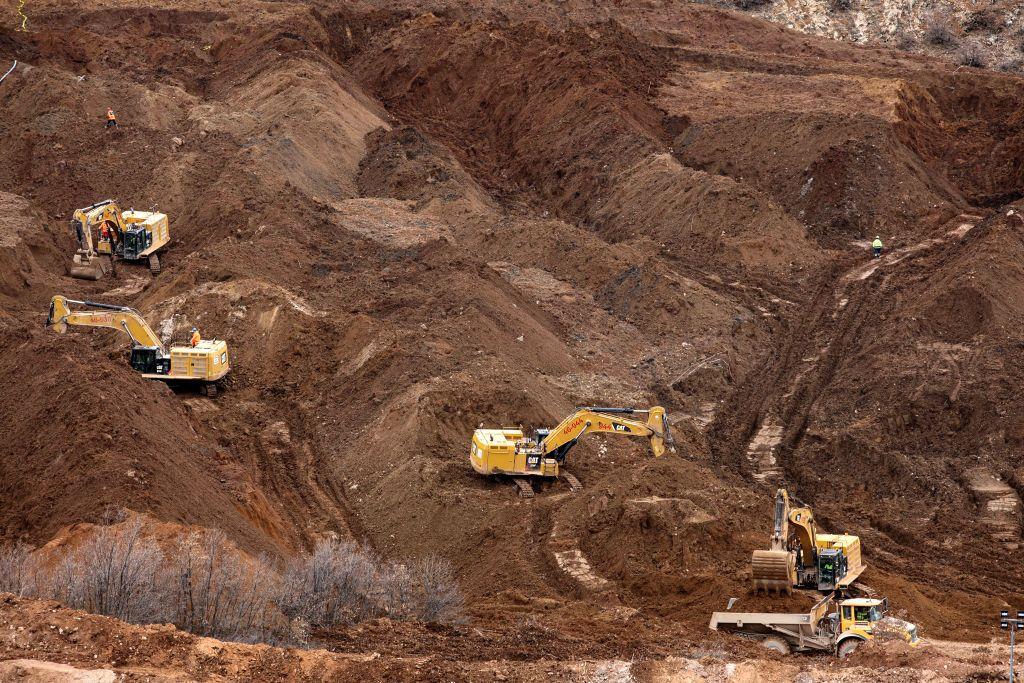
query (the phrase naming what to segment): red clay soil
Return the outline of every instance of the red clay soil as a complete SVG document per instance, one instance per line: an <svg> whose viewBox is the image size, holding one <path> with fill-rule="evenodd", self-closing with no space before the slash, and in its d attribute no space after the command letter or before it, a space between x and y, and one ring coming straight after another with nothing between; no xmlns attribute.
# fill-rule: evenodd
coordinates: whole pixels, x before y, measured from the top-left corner
<svg viewBox="0 0 1024 683"><path fill-rule="evenodd" d="M824 529L861 534L868 566L863 590L887 596L931 637L988 639L993 609L1020 599L1021 470L1020 343L1024 283L1021 210L1024 87L1019 79L976 70L958 72L924 58L814 39L735 13L675 2L599 3L458 2L354 3L75 3L31 2L29 32L15 31L12 9L0 11L0 59L20 64L0 86L0 354L2 538L44 544L63 526L100 520L115 505L167 522L222 528L245 550L283 556L309 548L324 535L355 539L394 559L436 554L452 560L468 598L469 626L459 631L411 630L375 646L378 626L326 636L329 647L350 652L505 660L655 658L707 650L740 657L748 645L706 631L710 612L747 593L750 551L766 546L776 484L813 506ZM672 417L679 452L654 461L642 442L593 439L575 448L567 464L585 486L575 495L563 483L538 483L536 499L520 500L508 482L478 477L468 464L468 437L477 426L551 426L579 404L665 405ZM182 340L192 324L231 346L233 371L223 393L213 400L142 380L127 367L127 340L113 332L78 330L62 338L42 326L49 297L56 293L135 306L167 340ZM70 279L63 272L75 247L66 223L73 209L105 198L169 213L172 233L159 277L129 263L96 283ZM773 424L781 431L772 472L754 454ZM870 262L863 239L879 233L887 243L885 258ZM276 654L269 666L287 675L296 654ZM764 602L765 608L805 609L799 599ZM102 129L106 106L118 111L119 129Z"/></svg>

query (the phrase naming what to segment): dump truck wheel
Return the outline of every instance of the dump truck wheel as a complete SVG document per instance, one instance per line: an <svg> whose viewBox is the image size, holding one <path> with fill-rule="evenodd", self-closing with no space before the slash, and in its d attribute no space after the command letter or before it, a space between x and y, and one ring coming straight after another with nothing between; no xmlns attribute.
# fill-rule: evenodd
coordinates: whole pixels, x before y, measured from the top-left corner
<svg viewBox="0 0 1024 683"><path fill-rule="evenodd" d="M766 638L762 642L762 646L765 648L785 655L790 653L790 648L789 643L780 637L771 636Z"/></svg>
<svg viewBox="0 0 1024 683"><path fill-rule="evenodd" d="M837 651L837 655L840 659L844 659L850 656L858 647L861 641L857 638L851 637L841 642L838 646Z"/></svg>

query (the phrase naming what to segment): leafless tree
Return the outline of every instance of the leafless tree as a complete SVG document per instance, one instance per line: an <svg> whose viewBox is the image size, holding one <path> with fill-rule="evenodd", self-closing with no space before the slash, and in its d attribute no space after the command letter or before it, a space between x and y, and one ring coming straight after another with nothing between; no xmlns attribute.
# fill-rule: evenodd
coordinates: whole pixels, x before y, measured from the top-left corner
<svg viewBox="0 0 1024 683"><path fill-rule="evenodd" d="M33 563L31 555L31 547L23 543L0 546L0 592L7 592L12 593L20 597L34 592L34 578Z"/></svg>
<svg viewBox="0 0 1024 683"><path fill-rule="evenodd" d="M313 628L320 628L356 623L378 615L380 611L377 602L378 577L375 565L369 554L354 543L326 540L317 545L312 555L298 558L288 564L283 575L279 603L282 612L290 619L300 619Z"/></svg>
<svg viewBox="0 0 1024 683"><path fill-rule="evenodd" d="M460 620L464 603L451 564L434 556L403 564L385 562L355 543L330 540L319 543L312 554L292 559L280 575L265 557L253 558L240 550L219 531L191 533L168 547L166 556L152 539L144 535L142 520L137 517L117 524L97 527L97 532L80 546L49 558L46 571L38 570L30 548L24 545L0 547L0 590L52 598L73 607L135 623L171 622L186 631L215 638L248 641L307 643L312 631L357 623L375 617L448 623Z"/></svg>
<svg viewBox="0 0 1024 683"><path fill-rule="evenodd" d="M418 589L418 609L414 614L414 618L429 622L452 623L461 619L464 605L464 599L456 580L454 570L450 562L434 556L430 556L413 562L410 567L410 573Z"/></svg>
<svg viewBox="0 0 1024 683"><path fill-rule="evenodd" d="M216 530L205 534L191 533L177 543L170 559L168 574L163 580L169 604L175 615L174 624L192 633L226 639L253 641L266 639L284 626L272 602L278 590L276 573L271 570L264 558L250 559L229 542L223 532Z"/></svg>
<svg viewBox="0 0 1024 683"><path fill-rule="evenodd" d="M57 563L45 592L73 607L131 622L166 621L168 616L161 600L161 592L158 585L158 572L162 565L163 557L155 542L142 536L142 520L136 517L122 525L99 527L96 534Z"/></svg>

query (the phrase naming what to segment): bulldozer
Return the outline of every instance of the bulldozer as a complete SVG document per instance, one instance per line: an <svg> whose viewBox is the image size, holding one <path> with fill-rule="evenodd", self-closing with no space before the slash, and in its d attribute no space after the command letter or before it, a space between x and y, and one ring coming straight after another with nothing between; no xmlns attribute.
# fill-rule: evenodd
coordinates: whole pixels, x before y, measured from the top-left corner
<svg viewBox="0 0 1024 683"><path fill-rule="evenodd" d="M56 294L51 301L47 324L58 333L64 334L70 326L102 327L122 331L128 335L132 343L130 365L146 378L160 380L170 383L197 386L206 396L216 396L218 382L230 372L230 361L226 342L222 340L201 340L194 346L171 346L168 350L139 312L132 308L88 301L77 301ZM72 310L71 305L87 307L95 310Z"/></svg>
<svg viewBox="0 0 1024 683"><path fill-rule="evenodd" d="M115 260L139 261L146 260L154 277L161 271L158 251L169 242L168 218L164 213L132 210L122 212L113 200L105 200L74 212L71 224L78 246L70 271L70 276L81 279L97 280L113 270ZM96 234L95 242L93 234L94 229Z"/></svg>
<svg viewBox="0 0 1024 683"><path fill-rule="evenodd" d="M659 458L668 449L676 451L664 407L656 406L645 410L628 408L590 407L579 408L552 429L536 429L531 437L526 437L521 429L476 429L472 438L470 456L472 466L478 473L486 475L510 475L518 487L522 497L533 497L533 489L528 477L564 478L573 491L582 488L576 478L562 468L567 454L585 434L599 433L648 438L654 455ZM646 420L636 419L646 415Z"/></svg>
<svg viewBox="0 0 1024 683"><path fill-rule="evenodd" d="M775 496L774 519L770 550L753 550L751 563L753 592L791 593L794 588L807 588L825 592L842 591L849 588L867 566L862 561L860 538L854 535L819 534L812 511L806 507L791 507L788 492L780 487Z"/></svg>

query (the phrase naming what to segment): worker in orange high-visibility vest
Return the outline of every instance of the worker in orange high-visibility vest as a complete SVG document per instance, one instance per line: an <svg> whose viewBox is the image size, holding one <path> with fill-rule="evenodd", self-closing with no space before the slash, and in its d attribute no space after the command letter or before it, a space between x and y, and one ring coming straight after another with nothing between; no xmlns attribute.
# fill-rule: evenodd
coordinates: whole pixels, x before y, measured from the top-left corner
<svg viewBox="0 0 1024 683"><path fill-rule="evenodd" d="M200 333L196 327L193 327L191 332L190 343L192 347L196 347L200 343L201 339Z"/></svg>
<svg viewBox="0 0 1024 683"><path fill-rule="evenodd" d="M107 118L106 125L107 128L117 128L117 123L116 116L112 108L108 108L106 115Z"/></svg>

